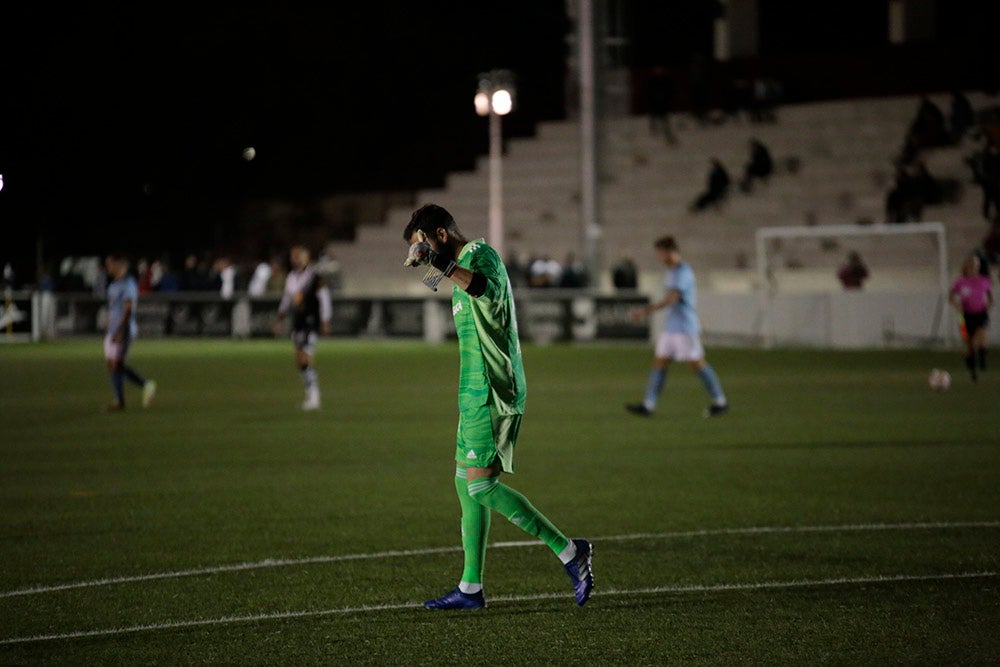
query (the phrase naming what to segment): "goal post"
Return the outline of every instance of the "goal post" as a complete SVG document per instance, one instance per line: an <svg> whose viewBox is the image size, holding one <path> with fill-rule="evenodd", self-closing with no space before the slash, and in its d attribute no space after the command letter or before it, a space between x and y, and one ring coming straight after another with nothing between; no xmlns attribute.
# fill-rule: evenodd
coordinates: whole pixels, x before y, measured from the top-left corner
<svg viewBox="0 0 1000 667"><path fill-rule="evenodd" d="M867 237L886 237L910 235L930 235L936 239L937 253L937 270L938 286L943 293L947 293L949 281L948 254L946 231L942 222L918 222L913 223L862 225L775 226L758 228L755 233L757 264L761 285L769 284L772 268L768 255L768 242L775 239L809 239Z"/></svg>
<svg viewBox="0 0 1000 667"><path fill-rule="evenodd" d="M759 333L766 347L780 342L853 346L903 344L929 345L954 340L953 328L945 324L949 283L949 258L945 225L939 221L895 224L852 225L773 226L757 228L755 235L760 320ZM836 269L852 247L867 247L874 260L873 274L880 277L862 290L844 290L836 279ZM838 252L835 265L829 252Z"/></svg>

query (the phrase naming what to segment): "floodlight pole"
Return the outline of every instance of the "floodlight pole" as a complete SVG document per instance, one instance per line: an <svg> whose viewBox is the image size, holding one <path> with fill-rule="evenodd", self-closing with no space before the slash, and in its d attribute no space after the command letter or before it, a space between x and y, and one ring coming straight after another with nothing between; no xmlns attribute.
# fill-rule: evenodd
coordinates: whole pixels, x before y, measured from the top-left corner
<svg viewBox="0 0 1000 667"><path fill-rule="evenodd" d="M501 116L491 109L489 115L489 245L503 258L504 233L503 226L502 181L502 126Z"/></svg>
<svg viewBox="0 0 1000 667"><path fill-rule="evenodd" d="M479 75L479 88L474 100L477 115L488 116L489 128L489 176L488 233L489 243L499 255L503 257L504 236L503 225L502 180L502 162L503 144L501 116L511 112L515 105L514 75L509 70L492 70Z"/></svg>
<svg viewBox="0 0 1000 667"><path fill-rule="evenodd" d="M589 274L597 285L601 262L601 242L602 230L600 226L598 197L597 72L597 55L595 51L594 0L580 0L578 21L580 105L580 189L581 195L580 208L583 256Z"/></svg>

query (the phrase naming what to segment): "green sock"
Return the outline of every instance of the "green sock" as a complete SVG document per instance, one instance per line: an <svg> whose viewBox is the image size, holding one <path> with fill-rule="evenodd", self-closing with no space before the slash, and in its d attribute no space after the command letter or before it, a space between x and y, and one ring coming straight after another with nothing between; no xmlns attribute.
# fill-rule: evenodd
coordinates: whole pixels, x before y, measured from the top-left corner
<svg viewBox="0 0 1000 667"><path fill-rule="evenodd" d="M488 508L475 501L469 494L466 479L466 469L461 467L456 467L455 485L462 511L461 525L462 529L462 541L464 556L464 568L461 582L482 584L485 561L487 539L491 521L490 512Z"/></svg>
<svg viewBox="0 0 1000 667"><path fill-rule="evenodd" d="M486 507L496 511L526 532L540 539L558 556L567 546L570 541L540 512L520 493L500 482L497 477L476 479L468 483L468 492L472 499Z"/></svg>

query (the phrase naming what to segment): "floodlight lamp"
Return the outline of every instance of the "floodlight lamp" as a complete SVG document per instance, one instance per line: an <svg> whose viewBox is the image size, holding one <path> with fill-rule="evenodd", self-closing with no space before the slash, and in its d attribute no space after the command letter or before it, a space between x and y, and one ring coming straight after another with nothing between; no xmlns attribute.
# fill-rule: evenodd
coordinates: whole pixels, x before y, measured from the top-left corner
<svg viewBox="0 0 1000 667"><path fill-rule="evenodd" d="M498 89L492 93L492 108L495 113L499 115L505 115L511 112L513 106L513 102L511 94L507 89Z"/></svg>
<svg viewBox="0 0 1000 667"><path fill-rule="evenodd" d="M474 101L476 112L479 116L487 116L490 112L490 97L487 92L480 90L475 96Z"/></svg>

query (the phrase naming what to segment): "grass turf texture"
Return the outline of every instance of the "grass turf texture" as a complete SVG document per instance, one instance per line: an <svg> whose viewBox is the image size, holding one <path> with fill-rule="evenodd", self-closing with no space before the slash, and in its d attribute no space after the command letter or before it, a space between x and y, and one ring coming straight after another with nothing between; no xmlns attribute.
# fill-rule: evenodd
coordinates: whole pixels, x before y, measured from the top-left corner
<svg viewBox="0 0 1000 667"><path fill-rule="evenodd" d="M265 617L252 620L0 645L0 663L518 664L809 663L980 663L1000 660L1000 577L831 583L898 575L927 576L1000 571L1000 377L988 371L976 387L967 380L958 353L709 350L734 408L721 419L704 420L705 392L687 367L672 368L658 413L650 419L629 416L621 406L640 398L648 372L649 346L528 347L525 352L529 397L512 483L570 535L594 538L597 590L590 604L578 610L559 562L542 546L491 548L487 561L488 609L472 613L435 613L403 606L446 592L460 575L458 504L452 486L458 355L453 344L322 342L318 355L324 410L306 414L287 342L138 341L132 352L134 366L160 383L157 404L143 411L133 387L125 414L101 413L109 397L98 340L0 347L0 561L0 640L231 617ZM19 589L280 559L299 559L439 548L457 549L435 553L334 560L13 595ZM711 530L836 525L936 523L940 526L745 533ZM931 367L949 368L955 381L947 393L933 393L925 381ZM494 517L492 543L530 539L500 517ZM738 589L734 585L800 581L816 585ZM286 612L333 612L269 619Z"/></svg>

